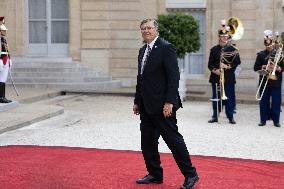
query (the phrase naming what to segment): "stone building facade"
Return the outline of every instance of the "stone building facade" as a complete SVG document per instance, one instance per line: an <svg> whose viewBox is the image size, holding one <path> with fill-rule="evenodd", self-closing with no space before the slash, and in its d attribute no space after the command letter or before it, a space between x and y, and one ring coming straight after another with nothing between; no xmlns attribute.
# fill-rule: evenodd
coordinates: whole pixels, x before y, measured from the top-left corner
<svg viewBox="0 0 284 189"><path fill-rule="evenodd" d="M237 42L242 60L242 72L238 80L237 90L242 91L252 92L256 86L256 80L257 76L252 70L257 51L263 49L263 30L268 29L283 31L283 12L284 0L165 0L43 0L0 0L0 16L5 16L8 29L8 38L13 56L20 57L70 57L91 68L109 74L114 78L122 81L123 86L130 87L135 86L137 69L137 52L142 44L140 35L139 26L141 19L148 17L154 18L159 14L176 11L192 14L200 24L201 48L198 52L187 55L184 60L185 64L187 83L193 86L208 84L208 75L207 64L210 48L217 43L217 33L221 19L227 19L232 16L236 16L242 21L245 31L243 38Z"/></svg>

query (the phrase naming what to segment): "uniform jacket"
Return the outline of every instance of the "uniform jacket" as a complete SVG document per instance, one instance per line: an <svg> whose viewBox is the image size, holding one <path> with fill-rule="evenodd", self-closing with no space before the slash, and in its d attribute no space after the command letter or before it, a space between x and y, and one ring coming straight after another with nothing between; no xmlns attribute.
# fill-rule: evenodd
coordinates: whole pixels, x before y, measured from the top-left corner
<svg viewBox="0 0 284 189"><path fill-rule="evenodd" d="M1 58L3 62L4 66L6 64L8 57L8 47L6 38L3 36L1 36Z"/></svg>
<svg viewBox="0 0 284 189"><path fill-rule="evenodd" d="M269 57L272 56L274 56L276 51L274 50L270 53L269 51L265 50L258 52L257 55L256 60L254 66L254 71L256 71L261 70L263 65L267 65ZM282 82L283 63L283 62L282 62L278 64L282 68L281 72L276 71L275 73L277 78L277 80L273 80L269 79L267 85L267 87L280 87ZM259 79L259 84L262 78L262 77L260 74Z"/></svg>
<svg viewBox="0 0 284 189"><path fill-rule="evenodd" d="M141 72L141 66L144 53L147 46L148 45L144 45L139 51L138 60L138 70L136 90L134 102L136 104L140 107L141 103L143 103L145 110L148 114L161 114L163 109L164 104L167 102L173 104L175 110L182 106L178 91L180 77L177 58L175 50L172 44L163 39L158 37L150 53L145 66L142 75Z"/></svg>
<svg viewBox="0 0 284 189"><path fill-rule="evenodd" d="M220 67L220 61L221 51L222 47L219 45L215 45L217 46L212 47L210 51L209 59L208 64L208 68L211 72L209 80L210 83L219 83L220 77L220 76L213 73L212 72L213 69L219 69ZM224 72L225 84L227 83L234 84L236 83L235 74L236 73L234 73L237 66L241 64L240 56L238 54L233 58L228 58L228 59L230 63L226 63L226 62L223 63L230 64L231 68L232 69L224 69ZM230 52L234 50L234 47L230 46L225 46L225 52Z"/></svg>

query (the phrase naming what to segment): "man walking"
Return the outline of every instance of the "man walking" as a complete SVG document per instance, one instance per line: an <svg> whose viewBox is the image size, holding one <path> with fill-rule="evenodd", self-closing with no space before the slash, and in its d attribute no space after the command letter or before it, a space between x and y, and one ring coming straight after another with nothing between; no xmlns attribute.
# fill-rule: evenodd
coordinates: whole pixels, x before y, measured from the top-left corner
<svg viewBox="0 0 284 189"><path fill-rule="evenodd" d="M191 162L190 156L182 135L178 131L176 115L176 111L182 106L178 92L179 76L179 71L176 53L173 45L158 36L158 24L156 20L152 19L146 19L141 22L140 27L143 40L145 44L139 51L138 60L138 70L136 91L133 108L134 114L140 115L141 125L140 123L141 137L141 147L148 174L144 177L136 181L137 184L149 184L154 183L159 184L163 182L163 168L161 167L160 156L158 150L158 140L161 135L172 153L177 164L185 178L184 184L179 189L188 189L192 188L199 178L196 171Z"/></svg>

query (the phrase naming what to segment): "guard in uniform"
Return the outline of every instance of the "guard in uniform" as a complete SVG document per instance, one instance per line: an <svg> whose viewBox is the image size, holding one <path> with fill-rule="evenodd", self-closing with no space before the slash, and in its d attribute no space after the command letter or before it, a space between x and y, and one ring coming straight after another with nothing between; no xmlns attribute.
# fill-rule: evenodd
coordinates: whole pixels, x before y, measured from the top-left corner
<svg viewBox="0 0 284 189"><path fill-rule="evenodd" d="M235 70L237 66L241 64L239 53L234 56L230 57L228 61L222 62L220 61L221 56L221 52L232 52L236 50L236 47L228 44L229 32L230 32L229 28L225 24L225 20L222 20L222 27L218 31L219 40L219 44L210 49L210 54L208 64L208 68L211 72L209 80L211 84L212 88L212 103L213 113L212 118L207 122L210 123L218 122L218 115L221 109L221 101L225 108L225 112L230 124L236 124L233 116L235 105L235 85L236 81L235 76ZM224 90L228 100L221 100L220 87L217 87L221 85L220 81L221 67L224 71Z"/></svg>
<svg viewBox="0 0 284 189"><path fill-rule="evenodd" d="M5 25L4 26L5 20L4 22L4 17L0 17L0 24L1 42L1 49L0 70L0 103L9 103L13 101L7 99L5 96L5 88L6 88L5 84L7 80L9 72L10 66L11 66L9 53L8 46L6 38L6 33L7 29Z"/></svg>
<svg viewBox="0 0 284 189"><path fill-rule="evenodd" d="M267 120L272 119L275 127L279 127L281 126L279 122L280 117L281 99L281 89L282 79L283 65L283 61L278 62L276 66L274 63L274 58L276 54L277 50L275 47L275 42L278 43L281 41L273 40L273 34L271 30L265 30L264 33L265 36L264 39L265 50L258 52L254 66L254 71L261 73L259 79L259 94L257 94L258 99L260 100L259 104L260 110L260 122L257 126L265 126ZM275 77L271 78L270 76L273 71L275 68ZM265 87L266 80L267 83ZM262 73L269 73L265 74Z"/></svg>

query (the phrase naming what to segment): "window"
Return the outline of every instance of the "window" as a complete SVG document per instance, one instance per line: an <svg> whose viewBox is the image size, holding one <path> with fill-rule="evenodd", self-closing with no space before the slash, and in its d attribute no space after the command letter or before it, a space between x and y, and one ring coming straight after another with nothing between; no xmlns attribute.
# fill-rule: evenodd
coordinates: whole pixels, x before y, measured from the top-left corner
<svg viewBox="0 0 284 189"><path fill-rule="evenodd" d="M183 67L186 75L189 76L203 76L204 72L205 58L205 25L206 16L205 9L191 9L186 8L182 9L166 9L170 12L182 12L190 14L192 16L198 21L199 27L200 44L201 44L199 51L193 53L187 54L183 60L179 60L179 65Z"/></svg>

